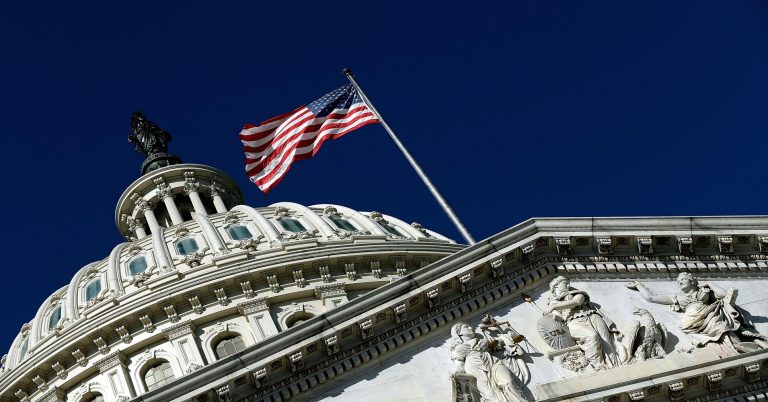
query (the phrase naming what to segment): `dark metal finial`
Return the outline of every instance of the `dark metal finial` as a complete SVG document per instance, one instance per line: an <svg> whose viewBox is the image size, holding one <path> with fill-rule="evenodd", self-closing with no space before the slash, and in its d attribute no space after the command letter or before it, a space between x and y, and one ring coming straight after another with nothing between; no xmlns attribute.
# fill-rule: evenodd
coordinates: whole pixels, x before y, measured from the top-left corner
<svg viewBox="0 0 768 402"><path fill-rule="evenodd" d="M354 77L353 73L351 69L347 67L346 67L342 69L342 73L346 76L350 76Z"/></svg>

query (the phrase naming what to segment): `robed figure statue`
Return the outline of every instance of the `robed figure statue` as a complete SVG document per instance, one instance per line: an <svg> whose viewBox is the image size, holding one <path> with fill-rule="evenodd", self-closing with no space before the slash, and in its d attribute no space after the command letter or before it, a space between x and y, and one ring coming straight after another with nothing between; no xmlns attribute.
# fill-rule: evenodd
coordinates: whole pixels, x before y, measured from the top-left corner
<svg viewBox="0 0 768 402"><path fill-rule="evenodd" d="M127 138L131 143L135 144L135 148L138 153L142 153L146 156L150 156L154 154L163 153L167 153L168 148L168 144L171 140L171 135L153 122L147 119L141 112L138 111L133 114L131 123L132 131Z"/></svg>

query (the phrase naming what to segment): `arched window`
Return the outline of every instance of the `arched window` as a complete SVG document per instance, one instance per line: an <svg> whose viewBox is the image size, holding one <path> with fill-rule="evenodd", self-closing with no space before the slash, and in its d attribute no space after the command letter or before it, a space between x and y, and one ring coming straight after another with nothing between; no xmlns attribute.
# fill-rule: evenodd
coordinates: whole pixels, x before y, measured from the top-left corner
<svg viewBox="0 0 768 402"><path fill-rule="evenodd" d="M277 220L285 230L296 233L301 232L306 232L306 228L296 219L284 217L277 218Z"/></svg>
<svg viewBox="0 0 768 402"><path fill-rule="evenodd" d="M85 291L85 295L86 301L90 301L96 298L102 289L101 279L96 279L91 282L86 286Z"/></svg>
<svg viewBox="0 0 768 402"><path fill-rule="evenodd" d="M335 216L329 216L330 219L338 228L349 231L357 231L358 229L345 219Z"/></svg>
<svg viewBox="0 0 768 402"><path fill-rule="evenodd" d="M199 246L194 238L185 238L176 242L175 246L177 250L180 255L186 255L191 254L199 250Z"/></svg>
<svg viewBox="0 0 768 402"><path fill-rule="evenodd" d="M403 237L405 237L393 226L388 223L379 220L378 224L388 232L396 236Z"/></svg>
<svg viewBox="0 0 768 402"><path fill-rule="evenodd" d="M89 402L103 402L105 401L104 397L100 394L93 394L88 397L89 398L84 399L84 401Z"/></svg>
<svg viewBox="0 0 768 402"><path fill-rule="evenodd" d="M165 361L160 361L147 370L144 376L144 380L148 391L151 391L173 381L175 378L169 362Z"/></svg>
<svg viewBox="0 0 768 402"><path fill-rule="evenodd" d="M245 349L245 345L243 339L239 334L235 336L226 338L221 340L216 344L215 349L215 353L218 359L222 359L223 358L232 355Z"/></svg>
<svg viewBox="0 0 768 402"><path fill-rule="evenodd" d="M231 225L226 229L230 237L234 240L243 240L250 239L253 237L251 233L248 228L242 225Z"/></svg>
<svg viewBox="0 0 768 402"><path fill-rule="evenodd" d="M49 316L48 324L48 330L51 331L54 329L59 322L61 318L61 306L57 306L51 313Z"/></svg>
<svg viewBox="0 0 768 402"><path fill-rule="evenodd" d="M26 357L28 351L29 343L29 339L25 338L21 346L18 356L17 362L22 362Z"/></svg>
<svg viewBox="0 0 768 402"><path fill-rule="evenodd" d="M144 272L148 267L146 258L143 256L137 256L130 260L128 264L129 271L131 275L137 275Z"/></svg>
<svg viewBox="0 0 768 402"><path fill-rule="evenodd" d="M286 322L286 326L289 328L299 325L314 317L312 314L304 312L300 312L292 315Z"/></svg>

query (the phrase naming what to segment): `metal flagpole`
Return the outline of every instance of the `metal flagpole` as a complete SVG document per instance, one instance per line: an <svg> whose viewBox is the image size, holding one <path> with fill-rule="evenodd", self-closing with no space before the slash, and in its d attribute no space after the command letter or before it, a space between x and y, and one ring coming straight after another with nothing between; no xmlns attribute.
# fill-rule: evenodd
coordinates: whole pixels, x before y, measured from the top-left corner
<svg viewBox="0 0 768 402"><path fill-rule="evenodd" d="M411 155L400 141L392 130L375 108L355 80L352 72L350 68L345 68L341 71L346 76L356 89L366 104L376 116L382 125L410 163L424 183L428 188L441 206L466 240L469 245L474 245L475 241L456 215Z"/></svg>

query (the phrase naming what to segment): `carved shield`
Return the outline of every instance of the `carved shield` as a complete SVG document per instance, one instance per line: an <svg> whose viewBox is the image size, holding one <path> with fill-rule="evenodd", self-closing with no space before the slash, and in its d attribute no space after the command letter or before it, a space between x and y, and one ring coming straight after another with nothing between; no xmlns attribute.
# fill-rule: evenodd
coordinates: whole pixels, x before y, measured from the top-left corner
<svg viewBox="0 0 768 402"><path fill-rule="evenodd" d="M562 349L576 345L575 341L570 334L566 323L558 317L555 317L551 315L543 315L537 322L537 328L540 335L544 341L554 349Z"/></svg>

